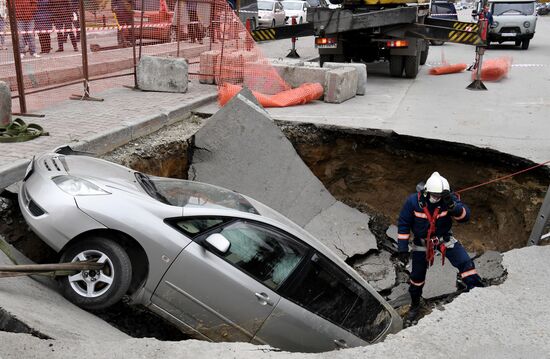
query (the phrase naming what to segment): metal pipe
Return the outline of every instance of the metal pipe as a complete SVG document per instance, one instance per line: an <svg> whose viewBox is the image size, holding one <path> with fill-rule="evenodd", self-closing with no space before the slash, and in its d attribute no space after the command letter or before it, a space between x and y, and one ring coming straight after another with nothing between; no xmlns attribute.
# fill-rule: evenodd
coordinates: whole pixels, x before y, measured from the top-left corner
<svg viewBox="0 0 550 359"><path fill-rule="evenodd" d="M82 56L82 60L84 80L84 96L89 96L89 77L88 56L87 41L86 24L84 2L84 0L79 0L80 10L80 35Z"/></svg>
<svg viewBox="0 0 550 359"><path fill-rule="evenodd" d="M142 0L141 3L141 9L140 28L140 34L139 53L139 58L141 61L142 52L143 34L144 8L145 6L144 1L146 0Z"/></svg>
<svg viewBox="0 0 550 359"><path fill-rule="evenodd" d="M137 61L135 31L134 10L134 3L132 0L130 3L132 16L131 17L131 36L133 55L134 80L134 84L135 88L140 88L138 87L137 78Z"/></svg>
<svg viewBox="0 0 550 359"><path fill-rule="evenodd" d="M542 204L538 214L527 244L526 246L537 245L542 238L543 232L546 225L549 221L550 215L550 185L549 187L544 200Z"/></svg>
<svg viewBox="0 0 550 359"><path fill-rule="evenodd" d="M184 13L181 7L182 2L181 0L177 0L177 5L176 24L176 32L177 50L176 57L180 58L179 57L180 51L180 34L181 18L180 13Z"/></svg>
<svg viewBox="0 0 550 359"><path fill-rule="evenodd" d="M10 20L10 26L11 30L14 60L16 69L16 74L18 91L20 108L20 113L27 113L24 84L22 67L21 56L19 49L19 37L16 19L15 11L15 7L14 0L8 0L7 4L8 6L8 12Z"/></svg>

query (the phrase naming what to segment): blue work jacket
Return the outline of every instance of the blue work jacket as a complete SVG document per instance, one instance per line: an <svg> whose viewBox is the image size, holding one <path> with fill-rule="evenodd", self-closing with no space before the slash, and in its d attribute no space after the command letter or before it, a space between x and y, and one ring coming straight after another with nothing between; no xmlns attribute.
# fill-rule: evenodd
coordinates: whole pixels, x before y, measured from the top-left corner
<svg viewBox="0 0 550 359"><path fill-rule="evenodd" d="M428 199L424 199L421 193L415 193L408 196L401 210L398 221L398 252L408 251L409 240L411 230L414 236L413 242L417 245L422 245L421 240L426 238L429 227L429 221L422 207L426 206L431 216L433 216L435 209L439 206L439 213L436 220L436 227L435 236L440 237L447 237L451 234L452 220L453 218L459 222L468 222L470 215L470 211L468 207L462 203L458 197L453 193L451 195L455 203L455 207L452 211L441 201L434 204L430 203Z"/></svg>

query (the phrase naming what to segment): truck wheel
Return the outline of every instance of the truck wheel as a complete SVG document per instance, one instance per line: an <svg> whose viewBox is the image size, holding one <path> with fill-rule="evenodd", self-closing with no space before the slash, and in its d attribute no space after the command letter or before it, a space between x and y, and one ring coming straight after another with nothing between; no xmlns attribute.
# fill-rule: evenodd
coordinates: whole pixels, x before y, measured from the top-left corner
<svg viewBox="0 0 550 359"><path fill-rule="evenodd" d="M417 75L419 71L420 60L420 56L405 56L405 61L404 65L405 75L406 78L416 78Z"/></svg>
<svg viewBox="0 0 550 359"><path fill-rule="evenodd" d="M530 40L531 39L526 39L522 41L521 47L523 50L527 50L529 48Z"/></svg>
<svg viewBox="0 0 550 359"><path fill-rule="evenodd" d="M428 56L429 50L429 46L427 46L425 50L421 52L420 57L420 65L424 65L426 63Z"/></svg>
<svg viewBox="0 0 550 359"><path fill-rule="evenodd" d="M516 40L515 42L515 46L520 46L522 42L520 41L522 40Z"/></svg>
<svg viewBox="0 0 550 359"><path fill-rule="evenodd" d="M391 55L389 60L390 74L393 77L402 77L403 69L403 56L397 55Z"/></svg>

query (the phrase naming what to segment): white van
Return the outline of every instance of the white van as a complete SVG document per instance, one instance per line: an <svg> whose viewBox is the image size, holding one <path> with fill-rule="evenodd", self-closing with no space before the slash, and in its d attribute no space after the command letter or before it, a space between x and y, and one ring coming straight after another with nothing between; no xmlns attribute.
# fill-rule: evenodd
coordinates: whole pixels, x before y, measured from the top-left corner
<svg viewBox="0 0 550 359"><path fill-rule="evenodd" d="M488 4L493 17L493 23L489 29L488 34L488 42L498 42L499 44L510 41L515 42L516 47L521 45L521 49L528 49L530 40L534 37L537 19L535 7L537 1L515 0L489 0ZM476 15L481 11L480 3L477 3L476 10L471 14Z"/></svg>

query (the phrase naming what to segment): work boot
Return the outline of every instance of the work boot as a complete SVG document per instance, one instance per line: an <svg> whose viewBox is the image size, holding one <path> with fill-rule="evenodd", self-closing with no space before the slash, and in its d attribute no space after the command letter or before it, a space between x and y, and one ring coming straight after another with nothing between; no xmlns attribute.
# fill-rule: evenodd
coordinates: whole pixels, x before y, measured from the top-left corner
<svg viewBox="0 0 550 359"><path fill-rule="evenodd" d="M420 304L415 304L417 305L412 304L410 308L405 319L404 324L404 328L409 327L418 323L418 319L420 312Z"/></svg>

